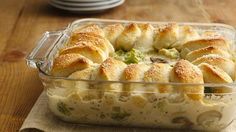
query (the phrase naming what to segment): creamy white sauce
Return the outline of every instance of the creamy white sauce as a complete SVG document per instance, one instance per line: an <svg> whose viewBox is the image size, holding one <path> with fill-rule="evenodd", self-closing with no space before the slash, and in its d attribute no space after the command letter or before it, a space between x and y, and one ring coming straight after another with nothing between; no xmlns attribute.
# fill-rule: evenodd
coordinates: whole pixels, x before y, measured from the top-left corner
<svg viewBox="0 0 236 132"><path fill-rule="evenodd" d="M72 89L61 89L61 92L56 89L52 90L48 93L49 101L49 107L53 113L64 120L79 123L88 123L108 125L123 125L149 127L157 127L180 128L188 128L199 130L216 130L221 129L230 124L233 119L235 119L236 99L234 93L222 96L213 95L204 97L204 99L198 101L194 101L185 96L178 96L173 94L157 93L143 94L145 93L132 93L130 97L123 98L119 92L106 92L102 94L98 92L89 92L89 94L99 96L91 96L97 99L81 99L85 96L79 94L79 90L81 92L77 87ZM201 113L207 113L204 115Z"/></svg>

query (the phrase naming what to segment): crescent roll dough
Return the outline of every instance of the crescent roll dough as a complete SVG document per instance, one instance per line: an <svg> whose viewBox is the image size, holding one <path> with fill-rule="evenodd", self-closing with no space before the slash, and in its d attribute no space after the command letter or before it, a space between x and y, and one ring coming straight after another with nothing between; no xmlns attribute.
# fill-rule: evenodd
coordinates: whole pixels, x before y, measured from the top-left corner
<svg viewBox="0 0 236 132"><path fill-rule="evenodd" d="M74 33L91 33L99 35L103 37L105 36L103 31L98 25L94 24L88 24L90 25L86 25L82 27L75 30Z"/></svg>
<svg viewBox="0 0 236 132"><path fill-rule="evenodd" d="M143 64L131 64L127 66L124 70L121 80L124 81L131 81L136 82L143 81L144 75L144 73L148 70L150 66ZM129 84L124 84L123 89L124 92L133 92L131 91L137 92L144 91L144 86L141 84L135 83L131 83Z"/></svg>
<svg viewBox="0 0 236 132"><path fill-rule="evenodd" d="M217 47L210 46L208 47L207 47L195 50L190 52L186 55L186 59L190 61L192 61L196 59L205 55L211 54L215 54L221 56L225 58L231 58L231 55L227 52L223 50L221 50L221 49Z"/></svg>
<svg viewBox="0 0 236 132"><path fill-rule="evenodd" d="M218 55L212 54L208 54L210 55L201 56L203 57L198 58L192 62L193 64L198 65L202 63L207 63L211 65L216 66L220 68L226 72L231 78L235 78L235 64L232 60L222 57Z"/></svg>
<svg viewBox="0 0 236 132"><path fill-rule="evenodd" d="M86 57L95 63L102 63L108 56L99 48L95 46L90 43L81 43L74 46L63 49L60 53L60 54L77 53L82 55Z"/></svg>
<svg viewBox="0 0 236 132"><path fill-rule="evenodd" d="M159 30L158 28L154 37L154 41L153 46L157 49L168 48L178 40L179 36L179 27L176 23L173 23L165 25L164 26L159 28Z"/></svg>
<svg viewBox="0 0 236 132"><path fill-rule="evenodd" d="M171 45L171 47L173 47L179 50L181 50L183 44L189 41L195 40L199 38L200 37L196 30L190 26L181 26L179 29L179 36L177 42Z"/></svg>
<svg viewBox="0 0 236 132"><path fill-rule="evenodd" d="M141 36L141 31L138 26L138 25L134 23L130 23L132 24L127 25L122 33L120 34L115 43L115 48L118 49L122 49L128 51L132 48L133 48L135 42L137 38Z"/></svg>
<svg viewBox="0 0 236 132"><path fill-rule="evenodd" d="M144 73L144 81L147 82L152 82L165 83L169 83L169 78L171 67L169 64L159 63L154 63L149 70ZM155 85L159 92L162 93L170 92L171 90L171 89L170 85L158 84L160 85ZM153 85L151 84L151 86L155 86Z"/></svg>
<svg viewBox="0 0 236 132"><path fill-rule="evenodd" d="M118 36L123 32L124 28L122 24L112 24L114 25L109 25L103 28L103 30L105 34L105 36L110 42L114 47L115 43L115 42Z"/></svg>
<svg viewBox="0 0 236 132"><path fill-rule="evenodd" d="M204 80L207 83L229 83L233 82L233 81L229 75L221 69L216 66L213 66L209 64L205 63L201 63L199 66L199 67L201 70L203 74Z"/></svg>
<svg viewBox="0 0 236 132"><path fill-rule="evenodd" d="M79 79L71 84L61 83L66 87L72 87L73 90L80 95L81 99L87 100L104 97L104 99L113 97L113 102L118 100L123 101L130 101L140 108L144 108L148 101L155 101L160 94L167 95L174 93L182 99L189 99L197 101L203 99L204 93L208 91L208 86L203 83L233 83L236 79L236 70L234 48L225 33L197 28L183 24L172 23L153 26L147 23L139 24L141 23L117 23L113 22L109 25L103 24L87 24L72 31L65 45L56 45L56 48L61 48L56 56L52 62L51 74L55 76L66 77L70 79ZM217 86L215 93L232 92L228 85ZM94 81L80 81L80 79L92 80ZM112 104L111 99L106 103ZM91 89L95 91L90 93ZM176 98L170 98L175 101Z"/></svg>
<svg viewBox="0 0 236 132"><path fill-rule="evenodd" d="M217 47L223 50L227 51L229 48L229 44L222 38L201 38L203 39L199 39L191 41L190 41L184 44L183 45L182 49L186 48L190 50L191 51L206 47L211 46Z"/></svg>
<svg viewBox="0 0 236 132"><path fill-rule="evenodd" d="M94 63L87 58L79 54L74 54L74 53L72 54L68 54L60 55L54 59L54 60L51 72L52 72L52 75L57 76L67 76L74 72L78 70L81 70L87 68L93 64Z"/></svg>
<svg viewBox="0 0 236 132"><path fill-rule="evenodd" d="M86 82L88 81L77 81L74 83L76 83L75 85L76 89L75 89L78 94L80 97L80 99L88 101L88 100L97 99L101 98L102 96L102 91L98 90L100 89L95 89L91 87L90 87L92 83L90 81ZM97 69L99 69L96 67L91 67L84 69L85 70L77 71L71 74L68 78L73 79L77 79L90 80L94 80L94 76L96 76L95 74L97 73ZM72 83L70 82L72 81L68 82L66 83Z"/></svg>
<svg viewBox="0 0 236 132"><path fill-rule="evenodd" d="M199 66L199 67L201 70L203 74L205 84L206 83L232 83L233 81L229 75L221 69L216 66L213 66L209 64L205 63L201 63ZM225 87L212 87L212 88L215 94L216 93L220 93L231 92L232 90L231 88Z"/></svg>
<svg viewBox="0 0 236 132"><path fill-rule="evenodd" d="M137 39L134 45L134 48L144 52L148 51L153 50L153 41L154 29L152 25L150 24L139 24L138 27L140 28L141 32L141 36L137 38Z"/></svg>
<svg viewBox="0 0 236 132"><path fill-rule="evenodd" d="M97 80L112 81L119 81L121 78L121 76L123 72L127 65L123 62L115 59L113 58L109 58L105 60L100 66L98 71ZM122 90L121 89L121 85L117 83L104 83L103 87L107 90L118 91Z"/></svg>
<svg viewBox="0 0 236 132"><path fill-rule="evenodd" d="M93 33L76 33L72 35L68 44L68 47L80 44L81 43L89 43L99 48L104 51L107 55L108 57L109 53L114 52L114 48L113 47L107 39L105 39L105 38Z"/></svg>
<svg viewBox="0 0 236 132"><path fill-rule="evenodd" d="M170 80L171 82L182 83L187 83L194 84L192 83L202 84L204 83L203 78L203 76L201 70L196 66L190 63L189 61L185 60L181 59L183 60L179 60L174 66L170 73ZM202 97L204 93L204 87L201 85L186 85L188 84L181 86L176 85L175 88L178 88L175 90L179 91L179 90L184 93L186 93L188 97L194 100L200 100Z"/></svg>

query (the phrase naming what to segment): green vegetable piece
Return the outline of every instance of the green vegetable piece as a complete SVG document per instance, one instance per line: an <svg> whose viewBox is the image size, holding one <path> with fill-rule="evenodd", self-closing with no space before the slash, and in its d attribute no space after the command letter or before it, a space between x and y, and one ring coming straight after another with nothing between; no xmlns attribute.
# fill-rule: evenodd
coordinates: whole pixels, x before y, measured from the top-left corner
<svg viewBox="0 0 236 132"><path fill-rule="evenodd" d="M69 111L74 109L72 108L68 108L65 103L61 102L59 102L58 101L57 106L58 111L67 116L70 116L71 115L71 111Z"/></svg>
<svg viewBox="0 0 236 132"><path fill-rule="evenodd" d="M174 48L170 49L163 49L159 50L159 54L163 55L170 58L175 59L179 58L180 54L179 54L178 50L177 50Z"/></svg>
<svg viewBox="0 0 236 132"><path fill-rule="evenodd" d="M119 108L121 107L114 107L112 108L113 112L112 114L111 112L111 117L112 119L117 121L121 121L129 117L131 114L126 112L127 111L123 111Z"/></svg>
<svg viewBox="0 0 236 132"><path fill-rule="evenodd" d="M143 60L144 58L144 56L142 52L138 50L134 49L129 50L131 51L126 52L122 50L119 50L115 52L114 58L115 58L122 61L126 63L126 64L137 63Z"/></svg>

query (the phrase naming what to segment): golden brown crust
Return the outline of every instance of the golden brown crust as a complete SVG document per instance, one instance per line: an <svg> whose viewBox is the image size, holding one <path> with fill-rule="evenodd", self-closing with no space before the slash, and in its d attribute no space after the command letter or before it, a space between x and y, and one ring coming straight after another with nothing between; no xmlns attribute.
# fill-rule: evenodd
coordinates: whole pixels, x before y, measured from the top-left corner
<svg viewBox="0 0 236 132"><path fill-rule="evenodd" d="M110 52L114 52L114 48L113 47L111 48L112 44L111 46L110 42L103 37L100 36L93 33L74 33L71 37L69 42L68 44L69 48L71 46L77 45L81 43L89 43L99 48L105 52L105 53L109 54Z"/></svg>
<svg viewBox="0 0 236 132"><path fill-rule="evenodd" d="M173 47L179 50L183 49L182 48L182 45L187 42L190 41L195 40L199 38L199 35L195 29L190 26L181 26L179 29L179 34L177 42L171 45L171 47Z"/></svg>
<svg viewBox="0 0 236 132"><path fill-rule="evenodd" d="M142 64L131 64L127 66L124 71L122 75L122 76L121 80L124 81L129 81L138 82L143 81L144 75L144 74L150 67L148 65ZM136 92L145 91L144 86L142 84L134 83L127 83L129 84L124 84L123 89L124 92L131 91L135 93ZM125 93L122 95L126 96L130 94L131 93Z"/></svg>
<svg viewBox="0 0 236 132"><path fill-rule="evenodd" d="M108 58L100 65L97 76L97 80L114 81L119 81L124 70L127 65L121 61L117 60L113 58ZM104 88L105 90L106 91L115 91L120 92L122 88L122 85L117 83L105 83L101 85L103 90Z"/></svg>
<svg viewBox="0 0 236 132"><path fill-rule="evenodd" d="M84 26L75 30L74 33L93 33L101 36L104 37L104 32L103 31L98 25L94 24L90 24L85 26Z"/></svg>
<svg viewBox="0 0 236 132"><path fill-rule="evenodd" d="M206 47L211 46L217 47L223 50L226 50L226 52L229 48L229 46L227 42L222 38L202 38L204 39L199 39L187 42L188 43L183 44L183 47L181 48L186 48L192 51L195 50Z"/></svg>
<svg viewBox="0 0 236 132"><path fill-rule="evenodd" d="M139 36L141 35L141 31L138 26L138 25L134 23L130 23L132 24L127 25L124 30L118 37L115 43L115 48L118 49L122 49L128 51L132 48L133 48L134 44L134 43Z"/></svg>
<svg viewBox="0 0 236 132"><path fill-rule="evenodd" d="M68 78L75 79L81 79L90 80L92 75L94 72L95 68L93 67L88 67L88 68L81 70L75 72L69 75Z"/></svg>
<svg viewBox="0 0 236 132"><path fill-rule="evenodd" d="M230 58L231 57L229 53L225 51L220 49L220 48L212 46L208 46L210 47L206 47L192 51L187 54L186 57L187 60L192 61L198 58L208 54L216 54L223 57L228 58Z"/></svg>
<svg viewBox="0 0 236 132"><path fill-rule="evenodd" d="M156 34L154 37L154 42L153 46L157 49L168 48L177 41L177 40L179 36L179 26L175 23L169 23L171 24L164 25L164 26L157 29Z"/></svg>
<svg viewBox="0 0 236 132"><path fill-rule="evenodd" d="M215 66L213 66L209 64L205 63L201 63L199 66L199 67L201 70L202 71L205 83L229 83L233 82L233 81L230 76L221 69Z"/></svg>
<svg viewBox="0 0 236 132"><path fill-rule="evenodd" d="M192 62L193 64L198 65L202 63L206 63L211 65L216 66L220 68L225 71L228 75L230 75L231 78L235 78L235 63L231 60L220 56L218 55L210 54L208 55L203 56L199 58L198 58Z"/></svg>
<svg viewBox="0 0 236 132"><path fill-rule="evenodd" d="M202 84L204 83L203 78L203 76L199 68L195 66L188 61L184 60L181 60L177 62L171 71L171 73L170 78L171 82L182 83ZM202 98L204 90L204 87L201 85L194 85L196 86L188 85L190 86L186 85L188 86L175 86L177 89L187 94L188 96L189 97L194 100L198 100Z"/></svg>
<svg viewBox="0 0 236 132"><path fill-rule="evenodd" d="M67 76L74 72L78 70L81 70L86 68L90 66L93 63L90 60L83 56L79 54L64 54L66 55L61 55L55 58L53 63L52 70L52 75L57 76Z"/></svg>
<svg viewBox="0 0 236 132"><path fill-rule="evenodd" d="M124 28L122 24L112 24L114 25L109 25L103 28L103 30L107 39L108 39L114 47L115 43L115 42L118 36L123 32Z"/></svg>
<svg viewBox="0 0 236 132"><path fill-rule="evenodd" d="M97 46L94 46L90 43L78 43L77 45L63 49L60 53L61 55L70 53L74 53L82 55L87 58L94 62L95 63L102 63L107 57L107 56L101 49L96 47Z"/></svg>
<svg viewBox="0 0 236 132"><path fill-rule="evenodd" d="M137 39L134 45L134 48L144 52L147 51L153 50L153 41L154 29L152 25L150 24L139 24L138 27L140 28L141 32L141 36L137 38Z"/></svg>
<svg viewBox="0 0 236 132"><path fill-rule="evenodd" d="M177 82L186 83L203 83L202 79L202 75L200 71L197 67L193 65L189 62L185 60L181 60L177 62L175 66L174 66L172 70L173 74L173 77L175 77L174 81L175 79Z"/></svg>
<svg viewBox="0 0 236 132"><path fill-rule="evenodd" d="M128 65L125 69L123 74L124 76L124 80L132 81L136 81L140 80L140 70L141 72L139 65L137 64L132 64Z"/></svg>
<svg viewBox="0 0 236 132"><path fill-rule="evenodd" d="M151 67L146 73L145 71L144 77L144 81L147 82L151 82L168 83L169 81L169 76L171 68L169 64L158 63L154 63ZM157 89L158 87L159 92L162 93L171 92L171 90L170 85L163 85L165 84L161 85L162 84L156 86ZM153 88L154 85L151 84Z"/></svg>
<svg viewBox="0 0 236 132"><path fill-rule="evenodd" d="M96 63L101 63L96 71L96 80L110 81L155 82L166 83L170 82L183 83L196 83L200 85L195 85L173 86L173 87L158 85L155 84L155 89L159 89L159 92L173 92L165 89L170 88L173 90L179 90L193 100L198 100L202 98L204 91L204 87L199 84L204 84L204 79L209 81L203 77L202 71L212 78L216 78L216 82L232 82L231 78L235 78L235 64L231 59L231 55L229 52L229 43L222 36L218 36L213 33L207 33L201 34L200 40L198 34L192 27L186 26L180 26L175 23L169 24L157 29L157 31L149 24L140 24L130 23L125 28L120 24L109 25L101 29L98 25L92 24L79 28L75 30L66 46L55 59L52 68L52 74L56 76L67 76L76 71L79 72L70 76L76 75L79 78L89 78L90 71L83 70ZM176 48L181 51L181 56L190 61L193 61L192 64L185 60L180 60L175 64L173 68L166 64L131 64L127 66L126 64L113 58L108 58L111 52L115 52L112 44L119 49L123 49L127 51L133 48L140 50L144 52L148 51L154 47L159 50L163 48ZM137 91L149 88L153 88L140 83L124 83L117 87L112 84L101 84L99 87L119 89L124 86L123 90L133 91ZM200 68L205 67L201 71L196 65L200 65ZM213 67L218 67L218 69Z"/></svg>
<svg viewBox="0 0 236 132"><path fill-rule="evenodd" d="M169 64L158 63L154 63L151 67L146 73L145 71L144 77L144 81L149 82L158 82L165 83L169 82L169 73L171 68Z"/></svg>
<svg viewBox="0 0 236 132"><path fill-rule="evenodd" d="M99 73L99 78L97 79L108 80L116 81L120 80L121 76L121 75L123 72L123 71L127 65L121 61L117 60L113 58L110 58L106 59L100 66L99 71L98 75Z"/></svg>

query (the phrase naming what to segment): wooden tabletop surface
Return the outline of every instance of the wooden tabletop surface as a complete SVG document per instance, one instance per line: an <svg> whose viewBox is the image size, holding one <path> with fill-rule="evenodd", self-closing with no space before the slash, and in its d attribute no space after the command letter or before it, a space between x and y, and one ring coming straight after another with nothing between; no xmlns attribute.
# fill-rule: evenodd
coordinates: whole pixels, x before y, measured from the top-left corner
<svg viewBox="0 0 236 132"><path fill-rule="evenodd" d="M0 131L7 132L19 130L24 120L42 91L43 87L39 79L37 70L27 67L25 59L26 55L36 46L36 43L41 35L46 31L61 29L74 20L88 17L99 18L117 19L138 20L166 21L189 22L215 22L228 24L236 26L236 19L235 15L236 11L236 0L127 0L123 5L100 14L88 15L71 14L54 8L48 5L47 0L1 0L0 9Z"/></svg>

